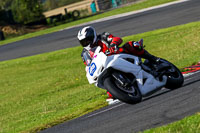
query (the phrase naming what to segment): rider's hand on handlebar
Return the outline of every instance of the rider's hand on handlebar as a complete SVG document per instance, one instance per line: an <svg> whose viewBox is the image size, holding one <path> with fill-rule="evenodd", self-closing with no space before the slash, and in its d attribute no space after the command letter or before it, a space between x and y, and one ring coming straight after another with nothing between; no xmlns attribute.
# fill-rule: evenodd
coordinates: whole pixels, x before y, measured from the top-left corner
<svg viewBox="0 0 200 133"><path fill-rule="evenodd" d="M133 45L136 49L140 50L144 49L145 46L143 44L143 39L139 40L141 41L136 41L138 42L133 41Z"/></svg>
<svg viewBox="0 0 200 133"><path fill-rule="evenodd" d="M112 43L108 49L111 55L112 54L119 52L118 51L118 46L117 45L113 43L113 45Z"/></svg>

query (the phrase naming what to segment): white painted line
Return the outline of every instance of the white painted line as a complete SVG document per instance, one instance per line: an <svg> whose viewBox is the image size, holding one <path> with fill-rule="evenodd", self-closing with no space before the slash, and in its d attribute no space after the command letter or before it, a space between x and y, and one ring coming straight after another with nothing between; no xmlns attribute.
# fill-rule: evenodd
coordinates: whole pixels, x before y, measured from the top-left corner
<svg viewBox="0 0 200 133"><path fill-rule="evenodd" d="M93 114L86 117L87 118L89 118L103 113L111 110L120 106L124 105L126 103L122 103L120 104L119 104L110 108L107 109Z"/></svg>
<svg viewBox="0 0 200 133"><path fill-rule="evenodd" d="M200 73L200 71L196 71L196 72L189 73L187 74L183 74L184 77L187 77L197 73Z"/></svg>
<svg viewBox="0 0 200 133"><path fill-rule="evenodd" d="M133 11L129 12L116 15L111 16L97 20L91 21L93 22L91 23L104 21L117 18L131 15L140 13L148 11L155 9L161 8L176 4L181 3L188 1L191 1L189 0L180 0L176 1L160 5L147 8L135 11Z"/></svg>
<svg viewBox="0 0 200 133"><path fill-rule="evenodd" d="M186 2L191 0L176 0L178 1L171 2L164 4L160 5L147 8L135 11L133 11L125 13L120 14L107 17L99 19L89 22L85 23L70 27L65 28L60 30L60 31L69 29L81 26L88 25L99 22L101 22L113 19L127 16L140 13L156 9L165 7L176 4Z"/></svg>
<svg viewBox="0 0 200 133"><path fill-rule="evenodd" d="M186 81L193 79L191 78L189 78L187 79L183 80Z"/></svg>

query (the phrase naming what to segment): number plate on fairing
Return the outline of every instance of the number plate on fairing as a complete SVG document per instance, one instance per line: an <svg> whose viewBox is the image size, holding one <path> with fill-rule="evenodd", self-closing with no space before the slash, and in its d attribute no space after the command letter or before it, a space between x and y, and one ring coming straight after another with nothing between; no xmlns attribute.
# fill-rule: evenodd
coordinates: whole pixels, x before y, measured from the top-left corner
<svg viewBox="0 0 200 133"><path fill-rule="evenodd" d="M95 63L92 63L89 68L89 73L92 77L93 76L97 68Z"/></svg>

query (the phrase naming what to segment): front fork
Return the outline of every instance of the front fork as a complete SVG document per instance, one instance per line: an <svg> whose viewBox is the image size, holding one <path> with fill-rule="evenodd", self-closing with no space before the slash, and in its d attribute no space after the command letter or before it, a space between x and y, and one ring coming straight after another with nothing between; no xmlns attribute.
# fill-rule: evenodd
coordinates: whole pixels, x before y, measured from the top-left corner
<svg viewBox="0 0 200 133"><path fill-rule="evenodd" d="M123 87L129 87L133 85L136 80L135 81L135 77L133 81L132 81L127 77L126 76L121 74L122 73L117 72L113 72L115 73L112 73L112 77Z"/></svg>

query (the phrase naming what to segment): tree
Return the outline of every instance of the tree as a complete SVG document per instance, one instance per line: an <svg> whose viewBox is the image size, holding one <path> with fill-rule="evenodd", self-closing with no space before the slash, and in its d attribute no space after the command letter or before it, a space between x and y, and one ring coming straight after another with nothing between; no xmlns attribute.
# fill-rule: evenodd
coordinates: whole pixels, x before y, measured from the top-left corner
<svg viewBox="0 0 200 133"><path fill-rule="evenodd" d="M58 7L58 0L46 0L44 4L44 8L45 12L46 10L50 10L54 9Z"/></svg>
<svg viewBox="0 0 200 133"><path fill-rule="evenodd" d="M38 21L44 18L43 14L42 13L42 8L41 1L39 0L14 0L12 4L12 7L11 7L14 18L15 21L22 24L29 24L27 23Z"/></svg>
<svg viewBox="0 0 200 133"><path fill-rule="evenodd" d="M0 0L0 10L7 10L11 8L11 3L12 5L13 0Z"/></svg>
<svg viewBox="0 0 200 133"><path fill-rule="evenodd" d="M11 5L13 1L14 0L0 0L0 24L1 26L4 25L12 23L14 23L11 10Z"/></svg>

